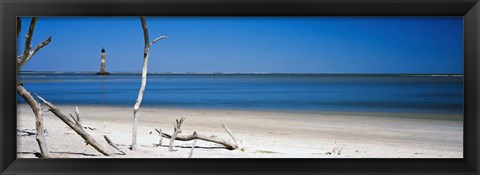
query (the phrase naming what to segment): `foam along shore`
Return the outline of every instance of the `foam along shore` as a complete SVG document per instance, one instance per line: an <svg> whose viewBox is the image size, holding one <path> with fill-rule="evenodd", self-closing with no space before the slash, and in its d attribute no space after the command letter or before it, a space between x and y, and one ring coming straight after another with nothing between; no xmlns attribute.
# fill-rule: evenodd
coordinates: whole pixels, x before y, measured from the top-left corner
<svg viewBox="0 0 480 175"><path fill-rule="evenodd" d="M130 151L132 124L132 107L87 106L79 105L83 122L96 130L87 130L94 138L110 150L115 151L104 139L102 135L106 135L127 155L115 155L111 158L187 158L191 150L192 141L175 141L176 146L173 152L168 151L168 139L163 138L163 146L155 147L160 138L155 128L160 129L169 134L173 134L173 125L176 119L185 115L186 119L182 126L183 134L190 134L195 131L208 136L213 135L232 141L230 137L222 127L221 123L226 123L232 132L245 146L245 150L228 150L219 145L209 142L198 140L192 158L373 158L463 158L463 121L425 118L380 116L363 116L292 112L242 111L230 110L172 109L142 107L139 112L140 117L138 139L139 147L137 151ZM91 147L86 145L83 139L50 112L44 112L44 118L46 133L46 138L51 156L61 158L101 158L105 157ZM35 131L34 115L28 105L17 105L17 157L22 158L34 158L39 149L34 135L29 135L25 132ZM74 106L57 105L65 113L73 113Z"/></svg>

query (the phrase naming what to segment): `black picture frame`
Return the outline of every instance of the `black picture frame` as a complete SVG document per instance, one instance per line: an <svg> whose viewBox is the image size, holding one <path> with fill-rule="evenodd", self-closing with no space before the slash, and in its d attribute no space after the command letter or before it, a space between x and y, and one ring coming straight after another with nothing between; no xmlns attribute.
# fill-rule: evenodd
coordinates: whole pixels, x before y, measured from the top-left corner
<svg viewBox="0 0 480 175"><path fill-rule="evenodd" d="M75 0L0 0L1 19L0 76L0 174L79 174L83 173L104 174L270 174L417 174L479 174L479 139L480 124L478 119L480 108L479 104L480 26L480 5L478 0L335 0L213 0L102 0L95 1L89 0L82 1ZM463 16L464 20L464 159L459 159L16 159L16 90L15 86L16 28L16 16L166 16L174 16L336 16Z"/></svg>

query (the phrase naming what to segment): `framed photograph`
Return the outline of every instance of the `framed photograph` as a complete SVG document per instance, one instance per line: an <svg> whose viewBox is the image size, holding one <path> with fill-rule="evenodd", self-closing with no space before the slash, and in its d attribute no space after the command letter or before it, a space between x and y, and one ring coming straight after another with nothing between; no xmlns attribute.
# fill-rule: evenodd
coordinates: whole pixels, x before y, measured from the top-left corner
<svg viewBox="0 0 480 175"><path fill-rule="evenodd" d="M42 1L3 1L1 5L1 66L1 158L0 169L2 174L69 174L73 173L132 174L299 174L479 174L479 166L479 57L480 7L477 1L311 1L106 1Z"/></svg>

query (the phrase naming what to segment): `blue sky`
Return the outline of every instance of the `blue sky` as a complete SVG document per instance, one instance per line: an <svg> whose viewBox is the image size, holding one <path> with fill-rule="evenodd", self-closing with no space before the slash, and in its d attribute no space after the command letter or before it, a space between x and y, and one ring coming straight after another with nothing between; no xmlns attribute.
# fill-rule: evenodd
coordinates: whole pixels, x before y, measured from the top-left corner
<svg viewBox="0 0 480 175"><path fill-rule="evenodd" d="M166 35L170 38L158 42L150 48L149 71L160 72L257 72L288 73L463 73L463 21L461 17L147 17L151 41L157 36ZM105 46L107 57L107 72L141 72L143 60L143 34L139 17L39 17L32 43L33 47L52 35L52 42L37 53L22 70L29 71L100 71L100 49ZM30 20L29 18L23 18L21 36L26 34ZM23 50L24 38L20 36L18 46Z"/></svg>

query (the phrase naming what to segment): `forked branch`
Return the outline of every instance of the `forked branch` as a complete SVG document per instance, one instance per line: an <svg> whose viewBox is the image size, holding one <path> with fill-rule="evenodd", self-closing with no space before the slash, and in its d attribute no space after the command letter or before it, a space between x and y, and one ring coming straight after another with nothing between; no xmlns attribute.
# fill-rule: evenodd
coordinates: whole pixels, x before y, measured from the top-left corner
<svg viewBox="0 0 480 175"><path fill-rule="evenodd" d="M19 72L26 62L28 62L40 49L49 44L51 40L51 36L49 37L43 42L37 46L32 50L31 42L33 37L34 31L38 17L33 17L30 23L30 28L29 26L28 34L24 37L26 37L24 49L23 54L17 57L17 72ZM21 27L21 19L17 17L17 38L19 34Z"/></svg>
<svg viewBox="0 0 480 175"><path fill-rule="evenodd" d="M181 119L176 119L176 123L174 125L174 133L173 135L171 140L170 138L169 149L170 152L173 151L174 141L177 135L182 132L181 128L181 124L182 126L184 119L185 121L185 117L181 117Z"/></svg>

